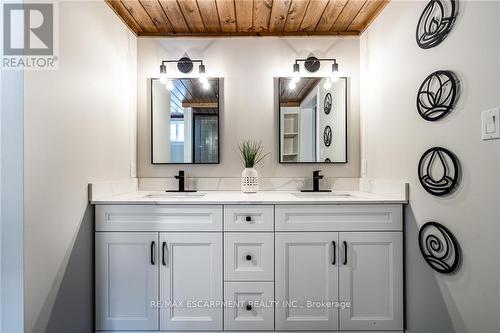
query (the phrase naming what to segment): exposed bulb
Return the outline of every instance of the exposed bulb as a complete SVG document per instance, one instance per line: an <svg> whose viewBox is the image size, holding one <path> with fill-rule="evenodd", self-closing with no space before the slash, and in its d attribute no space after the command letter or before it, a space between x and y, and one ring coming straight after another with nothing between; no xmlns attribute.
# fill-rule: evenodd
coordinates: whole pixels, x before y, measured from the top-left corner
<svg viewBox="0 0 500 333"><path fill-rule="evenodd" d="M167 90L172 91L174 87L174 85L172 81L173 80L169 80L166 82L166 86Z"/></svg>
<svg viewBox="0 0 500 333"><path fill-rule="evenodd" d="M203 76L200 76L199 78L199 82L203 85L208 85L208 81L207 77Z"/></svg>
<svg viewBox="0 0 500 333"><path fill-rule="evenodd" d="M167 81L167 79L166 66L162 64L160 67L160 80L159 80L161 84L165 84Z"/></svg>
<svg viewBox="0 0 500 333"><path fill-rule="evenodd" d="M296 87L296 83L293 79L291 80L290 81L288 85L288 87L290 90L294 90Z"/></svg>
<svg viewBox="0 0 500 333"><path fill-rule="evenodd" d="M202 82L202 86L204 90L208 90L210 87L210 83L209 85L208 80L206 80Z"/></svg>
<svg viewBox="0 0 500 333"><path fill-rule="evenodd" d="M324 83L323 86L324 89L327 90L331 88L332 84L331 80L328 78L326 78Z"/></svg>
<svg viewBox="0 0 500 333"><path fill-rule="evenodd" d="M331 81L333 82L337 82L339 79L339 66L337 62L336 61L332 64L332 68Z"/></svg>
<svg viewBox="0 0 500 333"><path fill-rule="evenodd" d="M293 69L292 80L295 84L296 83L300 80L300 67L298 63L297 63L293 65Z"/></svg>

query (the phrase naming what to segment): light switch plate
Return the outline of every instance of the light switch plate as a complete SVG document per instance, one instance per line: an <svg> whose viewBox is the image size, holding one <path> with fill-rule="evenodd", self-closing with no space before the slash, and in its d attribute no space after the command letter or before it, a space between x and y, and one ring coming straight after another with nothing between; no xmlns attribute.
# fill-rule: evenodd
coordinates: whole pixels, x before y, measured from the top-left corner
<svg viewBox="0 0 500 333"><path fill-rule="evenodd" d="M487 140L496 139L500 138L500 108L495 108L488 110L482 111L481 116L481 123L482 129L481 127L482 140Z"/></svg>

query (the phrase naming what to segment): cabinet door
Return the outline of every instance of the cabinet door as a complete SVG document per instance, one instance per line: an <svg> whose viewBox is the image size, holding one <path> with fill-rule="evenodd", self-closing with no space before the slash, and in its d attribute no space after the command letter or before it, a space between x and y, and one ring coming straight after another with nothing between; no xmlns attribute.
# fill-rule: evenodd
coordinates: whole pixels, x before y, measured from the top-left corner
<svg viewBox="0 0 500 333"><path fill-rule="evenodd" d="M137 233L105 232L95 234L96 314L96 330L158 330L158 310L154 305L158 298L158 233Z"/></svg>
<svg viewBox="0 0 500 333"><path fill-rule="evenodd" d="M349 302L350 306L340 310L340 330L403 330L403 257L402 232L341 232L339 238L341 247L340 286L340 301Z"/></svg>
<svg viewBox="0 0 500 333"><path fill-rule="evenodd" d="M160 312L160 330L222 330L222 304L223 297L222 237L222 233L160 233L160 259L161 263L160 274L160 293L162 305Z"/></svg>
<svg viewBox="0 0 500 333"><path fill-rule="evenodd" d="M338 301L338 233L334 232L310 233L276 233L275 242L275 273L276 277L275 286L277 304L276 305L276 330L338 330L338 308L334 303Z"/></svg>

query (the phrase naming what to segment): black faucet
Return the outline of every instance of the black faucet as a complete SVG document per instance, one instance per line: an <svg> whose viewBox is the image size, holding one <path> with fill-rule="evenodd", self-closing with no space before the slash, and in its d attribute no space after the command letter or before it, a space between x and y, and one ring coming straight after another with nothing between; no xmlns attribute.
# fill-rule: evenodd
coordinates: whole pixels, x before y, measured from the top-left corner
<svg viewBox="0 0 500 333"><path fill-rule="evenodd" d="M178 190L166 190L166 192L196 192L196 190L185 190L185 174L183 170L179 170L179 171L178 175L175 175L175 179L179 179L179 183Z"/></svg>
<svg viewBox="0 0 500 333"><path fill-rule="evenodd" d="M185 189L185 177L184 172L183 170L179 170L179 174L175 176L175 179L178 179L179 181L178 191L181 192L183 192Z"/></svg>
<svg viewBox="0 0 500 333"><path fill-rule="evenodd" d="M320 190L319 187L319 183L321 179L323 179L324 176L320 174L321 170L316 170L314 172L313 170L313 175L312 179L313 181L313 189L311 190L301 190L301 192L331 192L331 190Z"/></svg>
<svg viewBox="0 0 500 333"><path fill-rule="evenodd" d="M313 171L313 178L312 176L313 182L313 191L319 191L319 181L325 176L321 175L320 174L321 170L317 170Z"/></svg>

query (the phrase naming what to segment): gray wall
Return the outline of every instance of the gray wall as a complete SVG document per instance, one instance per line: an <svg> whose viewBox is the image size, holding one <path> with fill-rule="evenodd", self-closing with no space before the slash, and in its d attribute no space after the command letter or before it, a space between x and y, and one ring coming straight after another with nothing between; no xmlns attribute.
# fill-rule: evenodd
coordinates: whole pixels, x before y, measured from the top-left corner
<svg viewBox="0 0 500 333"><path fill-rule="evenodd" d="M130 175L130 163L135 162L136 72L136 39L104 1L59 2L60 63L57 71L30 71L25 73L25 143L24 147L25 207L25 331L59 333L73 332L90 333L93 329L93 212L87 201L87 184L93 181L125 179Z"/></svg>
<svg viewBox="0 0 500 333"><path fill-rule="evenodd" d="M419 16L427 2L395 2L390 3L361 38L361 70L362 150L368 166L368 177L402 180L410 182L410 204L406 210L406 267L408 331L412 333L445 332L487 333L500 331L498 318L500 314L499 251L500 140L486 142L481 140L480 111L499 106L499 2L460 1L460 14L455 28L442 44L430 50L419 49L415 41L415 29ZM436 198L426 193L419 184L416 170L419 157L426 149L436 145L447 147L457 155L462 164L463 178L457 193L445 198ZM418 87L427 75L438 69L455 70L461 81L461 95L458 105L451 115L438 122L427 122L418 115L415 104ZM417 243L418 227L430 220L441 222L454 233L463 250L463 264L457 274L443 275L430 270L420 254Z"/></svg>
<svg viewBox="0 0 500 333"><path fill-rule="evenodd" d="M336 57L339 61L341 76L349 76L348 98L349 108L349 163L345 165L321 165L325 175L332 177L359 177L359 37L337 37L260 38L245 37L243 38L144 38L138 40L138 135L138 177L169 177L175 174L181 167L194 177L240 177L243 168L237 148L238 141L246 138L262 140L265 150L272 153L258 168L260 177L309 177L311 172L319 167L314 165L302 166L278 165L278 116L273 77L290 76L295 59L308 56L312 52L319 57ZM186 53L193 59L203 59L209 76L218 76L224 78L221 90L222 102L220 123L221 165L191 166L178 166L150 165L150 115L147 77L159 77L159 65L163 59L178 59ZM320 70L323 76L329 75L332 66L327 64Z"/></svg>

